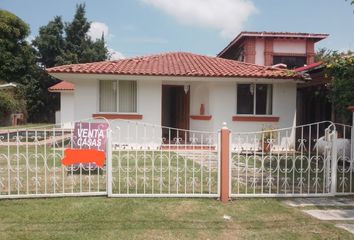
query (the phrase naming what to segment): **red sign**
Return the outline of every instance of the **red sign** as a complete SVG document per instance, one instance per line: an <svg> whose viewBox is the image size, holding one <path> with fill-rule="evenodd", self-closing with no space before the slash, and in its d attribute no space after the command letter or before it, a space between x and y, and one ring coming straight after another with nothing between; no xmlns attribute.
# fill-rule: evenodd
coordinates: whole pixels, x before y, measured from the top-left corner
<svg viewBox="0 0 354 240"><path fill-rule="evenodd" d="M81 164L86 164L84 165L91 163L94 165L93 167L97 166L102 167L104 166L105 156L104 152L102 151L97 150L93 149L66 149L65 152L65 156L62 160L62 164L66 166L70 165Z"/></svg>

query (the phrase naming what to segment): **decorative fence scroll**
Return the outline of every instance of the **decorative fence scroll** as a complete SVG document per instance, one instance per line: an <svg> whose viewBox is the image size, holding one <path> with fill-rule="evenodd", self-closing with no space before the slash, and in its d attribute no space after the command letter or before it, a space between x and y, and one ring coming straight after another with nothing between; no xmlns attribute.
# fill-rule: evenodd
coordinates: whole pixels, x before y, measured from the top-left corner
<svg viewBox="0 0 354 240"><path fill-rule="evenodd" d="M353 160L350 149L350 126L338 125L328 122L318 123L281 129L270 129L265 131L244 133L232 133L231 148L230 191L232 197L247 196L311 196L332 195L338 192L345 194L353 193Z"/></svg>
<svg viewBox="0 0 354 240"><path fill-rule="evenodd" d="M192 131L158 126L137 122L120 120L111 122L112 130L112 163L111 167L112 175L111 181L112 187L112 196L174 197L218 197L219 175L218 134L211 132Z"/></svg>

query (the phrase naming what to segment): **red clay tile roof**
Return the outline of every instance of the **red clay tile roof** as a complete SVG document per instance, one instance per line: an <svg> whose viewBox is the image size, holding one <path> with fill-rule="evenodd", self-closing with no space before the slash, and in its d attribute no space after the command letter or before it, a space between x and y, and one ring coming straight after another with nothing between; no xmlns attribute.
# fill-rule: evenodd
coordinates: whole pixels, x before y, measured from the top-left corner
<svg viewBox="0 0 354 240"><path fill-rule="evenodd" d="M70 73L93 74L105 74L128 75L161 76L177 76L200 77L238 77L247 78L251 77L264 78L299 79L302 77L295 72L278 68L262 66L214 57L206 56L183 52L177 52L173 53L163 53L163 54L112 61L106 61L100 62L59 66L47 69L47 73Z"/></svg>
<svg viewBox="0 0 354 240"><path fill-rule="evenodd" d="M50 87L47 89L51 92L62 91L74 91L75 89L75 88L74 84L71 83L66 81L62 81Z"/></svg>
<svg viewBox="0 0 354 240"><path fill-rule="evenodd" d="M308 33L288 32L265 32L267 31L261 32L256 32L244 31L240 33L216 56L222 56L225 52L239 41L245 37L262 37L283 38L297 38L310 39L314 39L316 42L326 38L330 35L329 34L319 33Z"/></svg>
<svg viewBox="0 0 354 240"><path fill-rule="evenodd" d="M302 72L306 71L311 70L318 67L322 67L323 63L321 60L320 62L318 62L311 64L301 67L294 69L295 72Z"/></svg>

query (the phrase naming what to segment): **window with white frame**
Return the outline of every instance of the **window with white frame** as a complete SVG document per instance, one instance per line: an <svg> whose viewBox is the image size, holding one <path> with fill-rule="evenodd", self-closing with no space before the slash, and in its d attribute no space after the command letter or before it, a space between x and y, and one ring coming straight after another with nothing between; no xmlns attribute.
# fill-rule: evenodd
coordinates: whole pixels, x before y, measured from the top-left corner
<svg viewBox="0 0 354 240"><path fill-rule="evenodd" d="M272 102L273 88L272 84L237 84L237 114L261 115L272 115Z"/></svg>
<svg viewBox="0 0 354 240"><path fill-rule="evenodd" d="M107 80L99 80L99 112L110 112L131 113L137 113L137 81Z"/></svg>

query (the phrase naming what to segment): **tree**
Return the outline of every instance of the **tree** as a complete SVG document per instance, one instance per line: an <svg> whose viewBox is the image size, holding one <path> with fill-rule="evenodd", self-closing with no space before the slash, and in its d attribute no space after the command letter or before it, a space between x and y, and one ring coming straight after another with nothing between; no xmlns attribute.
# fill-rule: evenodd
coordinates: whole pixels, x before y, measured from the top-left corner
<svg viewBox="0 0 354 240"><path fill-rule="evenodd" d="M103 37L97 40L92 40L88 35L90 24L85 16L85 5L80 4L76 6L76 11L72 21L64 23L61 17L57 16L46 25L41 27L38 34L32 43L37 51L37 63L44 68L48 68L59 65L67 64L93 62L106 60L108 57L108 51ZM28 99L29 104L30 120L35 121L45 120L50 121L54 118L54 112L59 109L59 94L49 93L46 89L59 81L45 73L42 68L34 72L37 82L28 81L30 91L32 91L32 95Z"/></svg>
<svg viewBox="0 0 354 240"><path fill-rule="evenodd" d="M93 40L88 36L88 32L90 28L90 24L85 16L86 11L84 4L79 4L76 8L76 12L73 20L65 25L66 39L65 37L66 45L65 53L63 56L64 63L85 63L89 62L102 61L108 59L108 51L105 44L103 35L102 38L97 40Z"/></svg>
<svg viewBox="0 0 354 240"><path fill-rule="evenodd" d="M15 82L22 83L23 81L30 72L34 65L35 61L34 51L31 47L26 40L30 32L29 27L25 22L15 15L7 11L0 9L0 80L8 82Z"/></svg>
<svg viewBox="0 0 354 240"><path fill-rule="evenodd" d="M61 17L56 17L45 26L41 27L38 35L33 42L33 45L38 49L38 62L42 65L48 68L58 65L78 63L85 63L89 62L102 61L108 59L108 51L106 47L104 38L93 40L87 35L91 24L85 16L86 12L84 3L77 5L75 14L73 19L71 22L63 23Z"/></svg>
<svg viewBox="0 0 354 240"><path fill-rule="evenodd" d="M39 35L33 40L32 44L37 48L38 56L38 61L44 66L48 68L55 66L60 61L60 57L64 54L64 45L65 43L63 35L64 29L64 24L60 16L57 16L45 26L40 27L39 31Z"/></svg>
<svg viewBox="0 0 354 240"><path fill-rule="evenodd" d="M332 59L334 54L337 54L337 52L326 48L322 48L318 50L315 55L315 62L320 62L320 61L324 62L328 61Z"/></svg>
<svg viewBox="0 0 354 240"><path fill-rule="evenodd" d="M350 114L346 107L354 105L354 56L351 52L345 55L336 53L334 53L331 59L326 61L326 69L327 75L330 79L329 90L329 98L332 103L334 107L336 112L342 117L344 121L348 120L350 118Z"/></svg>
<svg viewBox="0 0 354 240"><path fill-rule="evenodd" d="M0 90L0 122L4 123L4 122L9 115L14 112L19 112L26 113L26 102L25 100L27 95L25 82L29 79L32 79L32 71L37 68L35 58L34 50L26 40L30 32L29 26L21 19L15 15L7 11L0 9L0 81L9 82L14 82L18 83L18 87L13 90Z"/></svg>

